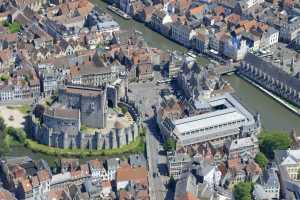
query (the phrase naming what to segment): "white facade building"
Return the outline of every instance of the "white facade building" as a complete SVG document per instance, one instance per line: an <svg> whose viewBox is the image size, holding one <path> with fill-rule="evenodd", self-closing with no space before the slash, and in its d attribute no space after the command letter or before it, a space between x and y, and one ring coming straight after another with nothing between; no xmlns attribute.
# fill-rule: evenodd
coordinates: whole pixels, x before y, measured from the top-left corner
<svg viewBox="0 0 300 200"><path fill-rule="evenodd" d="M181 23L177 22L171 25L171 38L177 42L185 46L186 47L190 47L191 45L191 40L196 34L195 30L191 29L189 26L180 24Z"/></svg>
<svg viewBox="0 0 300 200"><path fill-rule="evenodd" d="M255 118L237 101L229 94L226 94L222 96L217 96L209 99L207 104L212 108L224 107L221 109L212 109L211 111L193 116L180 119L159 121L158 120L159 126L163 134L173 136L177 141L177 147L179 148L207 142L217 145L223 145L227 138L228 139L236 138L239 136L250 135L259 133L260 129L260 121L258 116Z"/></svg>
<svg viewBox="0 0 300 200"><path fill-rule="evenodd" d="M241 40L237 45L234 44L231 39L228 39L224 44L224 50L223 54L228 57L236 61L241 60L244 58L248 51L248 47L245 40Z"/></svg>

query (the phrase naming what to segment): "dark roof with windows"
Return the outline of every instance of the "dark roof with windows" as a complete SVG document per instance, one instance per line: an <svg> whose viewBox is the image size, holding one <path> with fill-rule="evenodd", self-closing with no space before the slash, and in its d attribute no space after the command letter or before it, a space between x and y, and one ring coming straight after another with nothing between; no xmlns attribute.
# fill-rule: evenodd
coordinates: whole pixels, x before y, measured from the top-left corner
<svg viewBox="0 0 300 200"><path fill-rule="evenodd" d="M259 69L272 77L276 80L277 80L285 84L299 92L300 92L300 80L293 76L291 76L287 73L278 67L275 66L271 63L265 61L261 58L250 53L248 53L245 58L244 61L249 64L254 66L254 67Z"/></svg>

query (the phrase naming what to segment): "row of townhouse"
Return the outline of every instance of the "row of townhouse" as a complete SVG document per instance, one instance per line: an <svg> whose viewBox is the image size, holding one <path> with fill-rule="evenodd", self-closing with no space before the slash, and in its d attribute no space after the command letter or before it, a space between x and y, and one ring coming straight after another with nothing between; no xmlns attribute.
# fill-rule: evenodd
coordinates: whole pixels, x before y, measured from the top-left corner
<svg viewBox="0 0 300 200"><path fill-rule="evenodd" d="M225 56L234 60L242 60L246 54L248 50L256 51L260 48L268 48L279 42L279 31L272 27L254 20L239 20L232 31L226 31L225 27L219 30L211 26L202 26L195 28L187 23L183 23L178 19L174 20L174 17L160 10L153 13L150 23L150 27L164 35L186 47L194 49L201 53L207 53L211 50L217 53L221 56ZM225 22L222 26L226 26Z"/></svg>
<svg viewBox="0 0 300 200"><path fill-rule="evenodd" d="M14 157L2 159L0 165L1 176L0 181L5 184L5 189L0 186L0 199L11 200L19 199L26 200L44 200L63 199L67 200L76 199L88 199L92 200L101 199L111 199L115 196L114 191L119 196L127 196L138 195L138 190L146 197L141 199L149 199L148 194L148 181L147 176L146 159L141 155L135 154L129 156L129 162L125 161L121 162L119 158L112 158L103 162L97 159L87 161L85 164L80 164L78 159L71 159L63 158L58 162L59 167L55 170L51 170L46 161L42 160L33 160L29 157ZM116 190L113 191L112 184L116 184ZM131 186L137 190L132 190Z"/></svg>
<svg viewBox="0 0 300 200"><path fill-rule="evenodd" d="M210 51L224 57L235 60L242 60L248 50L256 51L260 48L269 48L278 42L279 34L282 35L280 28L260 22L260 18L248 17L256 13L262 11L267 4L262 0L247 0L235 2L229 2L223 1L213 2L207 1L203 2L183 1L167 1L163 2L155 1L144 2L140 1L120 0L115 0L110 3L117 5L120 9L145 23L154 30L188 48L192 48L202 53L211 53ZM137 8L135 13L132 12L133 8Z"/></svg>

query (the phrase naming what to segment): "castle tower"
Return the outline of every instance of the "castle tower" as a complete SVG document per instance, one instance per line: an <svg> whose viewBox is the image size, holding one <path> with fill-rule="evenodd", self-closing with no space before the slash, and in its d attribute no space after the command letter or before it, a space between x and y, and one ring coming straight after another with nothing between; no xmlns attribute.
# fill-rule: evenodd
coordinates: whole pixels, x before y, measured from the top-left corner
<svg viewBox="0 0 300 200"><path fill-rule="evenodd" d="M101 120L100 124L102 124L101 128L105 128L107 125L107 111L108 107L107 102L107 89L106 85L103 93L103 94L100 99L100 110L99 110L101 113L100 120Z"/></svg>

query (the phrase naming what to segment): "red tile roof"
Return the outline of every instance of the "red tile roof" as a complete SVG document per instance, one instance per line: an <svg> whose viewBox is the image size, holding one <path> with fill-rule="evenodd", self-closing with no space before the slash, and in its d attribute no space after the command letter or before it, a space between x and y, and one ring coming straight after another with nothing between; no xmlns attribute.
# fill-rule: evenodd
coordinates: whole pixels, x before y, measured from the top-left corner
<svg viewBox="0 0 300 200"><path fill-rule="evenodd" d="M32 190L32 186L29 180L30 179L25 178L27 179L24 179L20 180L21 187L22 187L24 192L26 193L31 191Z"/></svg>
<svg viewBox="0 0 300 200"><path fill-rule="evenodd" d="M190 15L198 14L203 12L205 7L205 4L201 5L200 5L191 9L190 9L189 13L190 11Z"/></svg>
<svg viewBox="0 0 300 200"><path fill-rule="evenodd" d="M0 189L0 200L15 200L15 199L12 194L8 191L6 190Z"/></svg>
<svg viewBox="0 0 300 200"><path fill-rule="evenodd" d="M174 200L201 200L196 197L190 192L186 192L186 193L179 197Z"/></svg>
<svg viewBox="0 0 300 200"><path fill-rule="evenodd" d="M37 172L37 175L40 182L48 181L50 178L50 176L47 170L41 170Z"/></svg>
<svg viewBox="0 0 300 200"><path fill-rule="evenodd" d="M232 24L239 24L239 23L241 19L240 15L234 14L235 13L231 14L225 18L227 22L231 23Z"/></svg>
<svg viewBox="0 0 300 200"><path fill-rule="evenodd" d="M117 170L116 177L117 182L123 181L127 181L131 180L137 182L135 183L140 183L146 185L148 185L147 172L147 170L143 167L132 168L129 166L126 166L122 167Z"/></svg>

